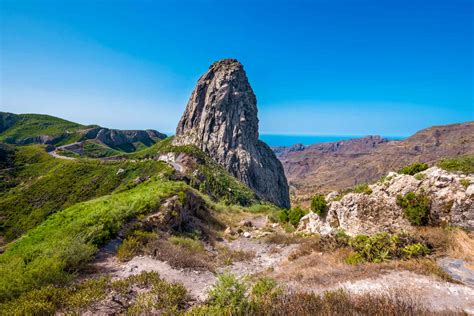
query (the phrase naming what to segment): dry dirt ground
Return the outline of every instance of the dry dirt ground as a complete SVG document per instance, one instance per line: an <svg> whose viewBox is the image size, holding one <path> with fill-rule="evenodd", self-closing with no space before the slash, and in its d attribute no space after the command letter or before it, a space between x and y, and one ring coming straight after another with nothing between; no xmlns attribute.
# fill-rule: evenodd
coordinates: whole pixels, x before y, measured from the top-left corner
<svg viewBox="0 0 474 316"><path fill-rule="evenodd" d="M298 246L297 244L277 244L266 241L262 238L256 238L259 226L263 227L268 224L261 218L253 219L254 228L250 232L252 236L247 238L241 234L232 241L224 240L213 246L226 246L233 250L253 251L255 255L251 260L234 262L227 266L218 268L215 274L207 270L182 269L176 269L166 262L147 256L138 256L125 263L118 261L113 250L117 245L113 243L103 250L95 263L96 271L117 278L123 278L145 271L155 271L164 279L170 282L183 284L187 289L190 295L196 303L204 301L210 288L214 285L217 279L216 275L223 272L230 272L242 278L265 275L274 278L287 290L321 293L328 290L343 289L356 294L368 293L401 292L420 302L433 311L441 311L451 309L456 309L474 315L474 287L472 283L468 282L474 273L471 267L462 265L463 277L463 283L453 283L444 281L433 275L423 275L392 266L363 265L357 266L344 264L341 259L342 253L320 253L316 252L293 260L287 259ZM453 263L452 259L445 259L444 263L439 263L442 267ZM447 272L457 273L453 268ZM455 269L459 269L459 264L454 264Z"/></svg>

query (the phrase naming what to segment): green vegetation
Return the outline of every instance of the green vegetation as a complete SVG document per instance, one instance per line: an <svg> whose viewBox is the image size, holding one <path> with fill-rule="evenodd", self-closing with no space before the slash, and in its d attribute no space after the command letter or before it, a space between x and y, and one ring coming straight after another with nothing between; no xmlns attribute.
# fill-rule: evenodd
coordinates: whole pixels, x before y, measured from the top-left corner
<svg viewBox="0 0 474 316"><path fill-rule="evenodd" d="M150 312L156 309L163 310L164 313L176 312L183 308L187 300L186 291L182 285L176 284L170 284L161 279L158 274L151 272L142 272L141 274L132 276L122 280L112 281L108 278L91 279L72 285L65 287L60 287L48 286L28 292L9 302L0 305L0 314L5 315L53 315L56 311L61 311L67 314L80 314L86 311L93 303L98 302L106 298L108 294L112 292L117 298L128 294L139 288L141 292L136 294L133 301L126 308L128 314L140 314Z"/></svg>
<svg viewBox="0 0 474 316"><path fill-rule="evenodd" d="M171 174L171 168L163 162L153 161L142 161L134 163L127 161L103 161L83 159L71 160L55 159L46 153L41 145L16 147L13 160L14 169L10 172L12 176L2 183L4 190L0 190L0 216L6 219L0 225L0 235L5 236L7 240L12 240L44 221L49 215L80 202L105 195L115 191L122 191L133 187L136 178L145 178L155 175L161 175L165 178Z"/></svg>
<svg viewBox="0 0 474 316"><path fill-rule="evenodd" d="M79 140L80 135L73 132L93 126L85 126L72 122L48 115L32 114L23 114L17 115L9 113L0 112L0 121L4 122L3 127L5 128L0 131L0 141L13 144L25 142L28 143L34 143L33 138L38 137L43 135L47 135L57 139L54 143L58 145L69 143Z"/></svg>
<svg viewBox="0 0 474 316"><path fill-rule="evenodd" d="M98 247L106 242L115 235L125 222L141 214L145 214L158 209L161 200L185 189L185 183L160 180L156 177L124 192L119 192L86 202L76 204L64 210L51 215L42 223L15 242L8 245L5 251L0 257L0 302L16 297L26 291L49 284L63 284L72 279L74 275L91 257Z"/></svg>
<svg viewBox="0 0 474 316"><path fill-rule="evenodd" d="M311 201L311 210L317 214L324 217L327 211L327 205L326 200L324 196L319 194L314 196Z"/></svg>
<svg viewBox="0 0 474 316"><path fill-rule="evenodd" d="M430 250L427 245L414 239L406 235L390 235L386 233L379 233L372 236L360 235L350 239L348 245L356 252L351 254L346 258L346 262L350 264L356 264L364 262L380 263L388 261L392 259L409 259L424 256L430 253Z"/></svg>
<svg viewBox="0 0 474 316"><path fill-rule="evenodd" d="M356 193L360 193L369 195L373 192L372 191L367 183L363 183L356 186L352 189L352 192Z"/></svg>
<svg viewBox="0 0 474 316"><path fill-rule="evenodd" d="M83 155L86 157L95 158L108 157L115 156L121 154L121 151L114 149L102 144L92 141L85 141L83 147Z"/></svg>
<svg viewBox="0 0 474 316"><path fill-rule="evenodd" d="M396 203L404 210L405 215L412 225L419 226L427 225L429 222L429 218L431 203L428 196L422 192L419 195L413 192L409 192L403 196L398 194Z"/></svg>
<svg viewBox="0 0 474 316"><path fill-rule="evenodd" d="M289 223L290 224L295 228L298 224L301 218L307 214L307 211L306 211L299 206L296 207L289 210L281 210L278 214L278 221L283 224Z"/></svg>
<svg viewBox="0 0 474 316"><path fill-rule="evenodd" d="M460 172L466 174L473 174L474 172L474 156L462 156L460 157L459 157L448 159L441 160L438 164L439 167L447 171L454 172Z"/></svg>
<svg viewBox="0 0 474 316"><path fill-rule="evenodd" d="M210 292L210 298L206 304L192 308L185 315L209 315L213 316L222 315L411 315L424 314L428 312L412 300L399 294L377 294L352 295L343 290L327 291L320 295L312 293L300 293L296 292L284 293L274 280L265 278L257 280L253 287L239 280L234 276L226 274L220 276L216 285Z"/></svg>
<svg viewBox="0 0 474 316"><path fill-rule="evenodd" d="M414 175L418 173L427 169L428 169L428 165L425 163L417 162L407 166L403 167L400 171L399 169L399 173L404 174L410 175Z"/></svg>
<svg viewBox="0 0 474 316"><path fill-rule="evenodd" d="M469 179L461 179L460 182L462 186L466 188L469 187L469 186L471 183Z"/></svg>
<svg viewBox="0 0 474 316"><path fill-rule="evenodd" d="M172 146L172 136L146 149L135 153L123 155L130 159L139 159L153 158L166 153L185 153L194 158L196 170L191 176L190 186L202 192L227 205L237 204L244 206L250 206L260 201L254 192L231 175L221 166L215 162L206 154L195 146L190 145L180 146Z"/></svg>
<svg viewBox="0 0 474 316"><path fill-rule="evenodd" d="M414 176L416 180L422 181L423 180L426 178L426 175L421 173L417 173L419 174L415 174L415 176Z"/></svg>

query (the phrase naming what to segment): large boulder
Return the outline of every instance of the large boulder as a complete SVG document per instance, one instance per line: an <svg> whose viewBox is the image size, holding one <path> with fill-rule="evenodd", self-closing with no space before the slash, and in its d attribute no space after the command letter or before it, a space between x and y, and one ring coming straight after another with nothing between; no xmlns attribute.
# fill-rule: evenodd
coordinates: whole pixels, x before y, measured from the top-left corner
<svg viewBox="0 0 474 316"><path fill-rule="evenodd" d="M290 208L289 191L287 181L281 164L271 149L258 139L258 124L256 98L242 65L236 59L224 59L213 64L209 69L199 80L190 98L185 111L177 127L173 145L195 145L208 154L217 162L223 166L232 174L252 189L262 198L284 208Z"/></svg>
<svg viewBox="0 0 474 316"><path fill-rule="evenodd" d="M299 225L299 230L311 233L329 234L340 228L351 235L364 234L371 234L383 231L393 232L398 231L408 231L413 228L404 215L404 211L396 202L398 195L403 196L409 192L414 192L418 194L424 194L429 198L430 206L429 225L450 225L462 227L469 230L474 230L474 176L451 173L436 167L432 167L415 176L393 173L389 173L385 180L374 184L370 186L370 194L364 193L348 193L339 200L334 199L335 194L329 194L327 198L329 204L327 216L322 218L312 213L302 218Z"/></svg>

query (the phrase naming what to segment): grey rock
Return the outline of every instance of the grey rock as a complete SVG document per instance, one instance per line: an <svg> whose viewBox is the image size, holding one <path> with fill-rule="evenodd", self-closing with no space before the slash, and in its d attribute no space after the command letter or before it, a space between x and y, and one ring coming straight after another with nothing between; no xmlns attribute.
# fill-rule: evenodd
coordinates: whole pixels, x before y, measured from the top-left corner
<svg viewBox="0 0 474 316"><path fill-rule="evenodd" d="M339 201L331 200L329 196L325 198L328 202L328 212L326 217L322 218L312 212L300 220L298 230L310 233L330 234L341 228L350 235L365 234L372 234L382 231L394 232L399 231L409 231L414 229L404 215L404 211L396 202L397 196L413 192L426 194L430 200L430 212L429 225L448 225L458 226L470 231L474 231L474 188L474 184L469 185L467 188L461 184L461 179L474 183L474 179L474 175L461 175L448 172L437 167L433 167L421 172L424 177L420 181L414 176L391 172L385 181L370 185L372 194L356 193L348 193Z"/></svg>
<svg viewBox="0 0 474 316"><path fill-rule="evenodd" d="M257 101L242 65L236 59L224 59L213 64L209 69L199 80L190 98L185 111L178 125L173 143L177 145L195 145L208 154L217 162L223 166L232 174L256 192L259 197L269 201L281 207L289 208L290 204L288 184L281 163L269 147L258 139Z"/></svg>

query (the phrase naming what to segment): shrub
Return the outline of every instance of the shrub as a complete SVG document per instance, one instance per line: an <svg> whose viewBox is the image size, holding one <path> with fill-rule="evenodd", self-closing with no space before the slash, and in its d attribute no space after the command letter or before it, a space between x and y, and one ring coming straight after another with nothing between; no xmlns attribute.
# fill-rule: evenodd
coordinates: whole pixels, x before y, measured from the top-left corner
<svg viewBox="0 0 474 316"><path fill-rule="evenodd" d="M411 244L404 246L401 250L403 254L404 258L409 259L416 257L424 256L429 254L430 252L429 248L425 245L421 243L414 243L416 244Z"/></svg>
<svg viewBox="0 0 474 316"><path fill-rule="evenodd" d="M346 257L345 262L348 264L352 265L356 265L364 262L365 261L363 257L358 253L354 252L352 252Z"/></svg>
<svg viewBox="0 0 474 316"><path fill-rule="evenodd" d="M327 209L327 205L325 197L322 195L316 195L312 198L311 205L311 210L317 214L321 216L324 216L326 213Z"/></svg>
<svg viewBox="0 0 474 316"><path fill-rule="evenodd" d="M426 178L426 175L421 173L419 173L414 176L416 180L422 181L423 180Z"/></svg>
<svg viewBox="0 0 474 316"><path fill-rule="evenodd" d="M119 247L117 252L117 256L120 261L126 261L130 260L134 257L142 253L143 244L136 238L134 237L130 237L126 239L123 242Z"/></svg>
<svg viewBox="0 0 474 316"><path fill-rule="evenodd" d="M471 183L469 179L461 179L460 182L461 185L465 188L469 187L469 186Z"/></svg>
<svg viewBox="0 0 474 316"><path fill-rule="evenodd" d="M372 191L367 183L362 183L364 184L360 184L354 187L353 192L356 193L361 193L369 195L373 192Z"/></svg>
<svg viewBox="0 0 474 316"><path fill-rule="evenodd" d="M271 278L263 277L258 280L253 286L251 292L251 299L258 304L269 303L282 293L282 290L277 286L277 282Z"/></svg>
<svg viewBox="0 0 474 316"><path fill-rule="evenodd" d="M399 173L404 174L410 175L414 175L418 173L427 169L428 169L428 165L425 163L416 162L408 166L403 167L400 171L399 169Z"/></svg>
<svg viewBox="0 0 474 316"><path fill-rule="evenodd" d="M297 226L300 220L306 213L302 208L298 207L291 209L288 214L288 220L290 224L291 224L295 227Z"/></svg>
<svg viewBox="0 0 474 316"><path fill-rule="evenodd" d="M441 160L438 164L439 167L447 171L456 172L461 172L465 174L470 174L474 173L474 156L462 156L460 157L459 157L448 159Z"/></svg>
<svg viewBox="0 0 474 316"><path fill-rule="evenodd" d="M204 252L205 250L203 245L201 241L194 239L185 237L177 236L172 236L168 239L172 244L177 245L186 249L192 252Z"/></svg>
<svg viewBox="0 0 474 316"><path fill-rule="evenodd" d="M412 225L419 226L427 225L429 221L430 205L430 201L428 197L424 193L416 194L413 192L409 192L404 196L398 195L396 203L404 210L405 215Z"/></svg>
<svg viewBox="0 0 474 316"><path fill-rule="evenodd" d="M346 263L353 264L357 264L364 261L376 263L386 262L392 259L411 259L411 258L424 256L430 253L430 250L427 245L418 241L413 238L406 235L390 235L387 233L379 233L372 236L360 235L350 239L349 244L355 252L349 255L346 259Z"/></svg>
<svg viewBox="0 0 474 316"><path fill-rule="evenodd" d="M234 311L230 314L239 314L239 311L243 310L248 304L248 301L245 294L247 290L246 285L240 281L233 275L228 273L224 273L219 276L218 277L216 285L210 290L208 300L210 305L218 308L223 310L228 309Z"/></svg>
<svg viewBox="0 0 474 316"><path fill-rule="evenodd" d="M287 223L289 219L288 216L288 210L283 210L278 213L278 221L281 223Z"/></svg>

